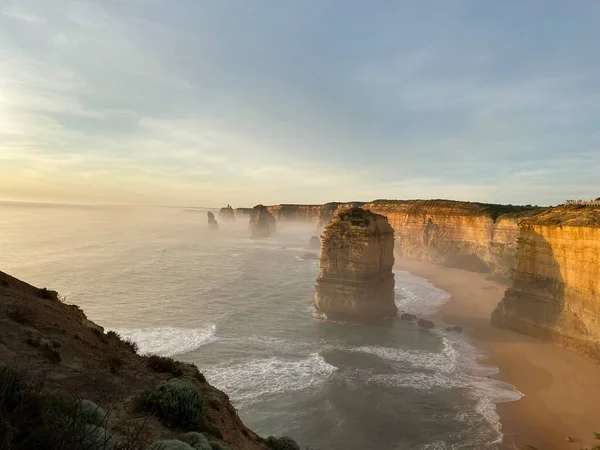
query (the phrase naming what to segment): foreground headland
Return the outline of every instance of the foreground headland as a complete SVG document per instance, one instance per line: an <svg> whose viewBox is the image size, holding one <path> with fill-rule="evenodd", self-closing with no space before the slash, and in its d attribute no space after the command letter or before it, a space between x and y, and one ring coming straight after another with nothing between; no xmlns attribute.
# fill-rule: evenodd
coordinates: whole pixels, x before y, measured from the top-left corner
<svg viewBox="0 0 600 450"><path fill-rule="evenodd" d="M396 268L429 280L436 286L451 294L451 299L436 314L437 319L453 325L459 325L491 354L490 363L498 367L500 371L496 378L511 384L525 395L519 401L499 404L498 408L501 418L506 445L531 445L540 450L547 450L591 447L599 442L593 440L593 433L600 431L598 413L600 402L600 389L596 381L600 379L600 365L576 353L552 344L513 332L496 328L490 324L490 315L504 295L507 286L494 280L489 275L436 265L426 261L396 260ZM572 443L566 442L566 437L574 438Z"/></svg>
<svg viewBox="0 0 600 450"><path fill-rule="evenodd" d="M244 426L227 395L210 384L196 366L155 355L139 355L135 343L90 321L78 306L66 304L55 291L37 288L0 271L0 412L0 448L19 450L41 449L116 450L120 449L141 450L176 449L261 450L280 448L300 449L288 438L263 438Z"/></svg>

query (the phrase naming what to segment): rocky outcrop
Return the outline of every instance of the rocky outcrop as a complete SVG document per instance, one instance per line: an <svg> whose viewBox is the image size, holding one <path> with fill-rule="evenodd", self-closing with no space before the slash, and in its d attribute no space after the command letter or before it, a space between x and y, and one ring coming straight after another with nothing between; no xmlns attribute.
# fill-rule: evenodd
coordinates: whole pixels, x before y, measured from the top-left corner
<svg viewBox="0 0 600 450"><path fill-rule="evenodd" d="M600 207L572 205L555 208L520 222L517 242L516 259L512 285L492 315L492 324L562 344L600 360Z"/></svg>
<svg viewBox="0 0 600 450"><path fill-rule="evenodd" d="M212 212L208 212L207 215L208 225L209 229L213 230L217 230L219 226L217 221L216 220L214 215Z"/></svg>
<svg viewBox="0 0 600 450"><path fill-rule="evenodd" d="M254 207L250 216L250 222L249 224L251 232L251 236L254 238L267 238L276 232L276 219L268 210L264 205L258 205Z"/></svg>
<svg viewBox="0 0 600 450"><path fill-rule="evenodd" d="M317 310L331 320L352 321L367 321L388 318L396 315L397 308L394 302L394 275L392 271L394 260L393 252L394 244L394 231L385 217L363 209L356 207L339 211L325 228L321 250L320 267L316 288L314 303Z"/></svg>
<svg viewBox="0 0 600 450"><path fill-rule="evenodd" d="M320 238L317 236L312 236L309 240L309 248L315 250L321 249L320 248L321 244L320 242Z"/></svg>
<svg viewBox="0 0 600 450"><path fill-rule="evenodd" d="M92 441L69 440L81 426L71 427L58 421L45 425L40 416L42 400L41 393L47 391L53 399L64 399L52 413L59 414L69 406L68 400L96 403L100 408L91 411L111 411L102 427L109 428L111 436L123 440L117 448L148 449L154 441L174 438L182 432L179 426L161 422L159 418L136 407L149 392L168 380L178 378L196 390L204 401L202 429L197 429L227 448L243 450L269 450L266 440L244 426L228 396L208 383L195 365L155 356L145 356L137 354L135 342L122 339L116 332L108 332L88 319L78 306L65 304L54 291L34 287L0 271L0 364L1 448L19 449L53 448L114 448L114 445L92 445ZM27 399L11 414L11 404L4 401L12 396L7 388L6 367L23 374L19 381L18 399ZM45 439L43 446L18 439L29 431L37 433ZM32 378L36 396L33 402L24 389L26 377ZM48 427L50 431L62 430L65 434L47 433L40 426Z"/></svg>
<svg viewBox="0 0 600 450"><path fill-rule="evenodd" d="M219 214L219 219L223 222L231 222L235 221L235 216L234 211L230 204L226 206L228 207L224 207L220 209Z"/></svg>

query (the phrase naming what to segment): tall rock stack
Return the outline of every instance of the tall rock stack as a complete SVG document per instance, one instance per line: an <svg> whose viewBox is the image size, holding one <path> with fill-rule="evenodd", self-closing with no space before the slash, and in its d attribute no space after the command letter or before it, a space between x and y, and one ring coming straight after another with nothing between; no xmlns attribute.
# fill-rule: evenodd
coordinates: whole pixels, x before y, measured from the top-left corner
<svg viewBox="0 0 600 450"><path fill-rule="evenodd" d="M397 310L394 300L394 275L392 271L394 260L394 231L388 222L386 217L357 207L353 207L338 212L325 228L321 245L320 269L317 281L314 303L317 310L331 320L354 321L370 321L396 316Z"/></svg>
<svg viewBox="0 0 600 450"><path fill-rule="evenodd" d="M249 226L251 231L252 238L267 238L276 232L276 219L268 210L264 205L257 205L252 209Z"/></svg>
<svg viewBox="0 0 600 450"><path fill-rule="evenodd" d="M219 214L219 219L223 222L231 222L235 221L235 217L233 207L232 209L231 205L227 205L227 207L224 207L220 209Z"/></svg>
<svg viewBox="0 0 600 450"><path fill-rule="evenodd" d="M217 230L219 226L218 223L215 218L213 213L212 212L208 212L207 215L208 225L209 229L213 230Z"/></svg>

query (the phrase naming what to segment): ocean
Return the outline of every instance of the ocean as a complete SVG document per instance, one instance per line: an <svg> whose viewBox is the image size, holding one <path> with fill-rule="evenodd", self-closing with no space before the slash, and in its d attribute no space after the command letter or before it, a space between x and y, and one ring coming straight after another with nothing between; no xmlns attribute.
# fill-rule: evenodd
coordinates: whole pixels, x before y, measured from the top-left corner
<svg viewBox="0 0 600 450"><path fill-rule="evenodd" d="M261 435L289 435L305 448L357 450L444 449L500 449L502 434L495 403L517 400L522 395L510 385L488 378L499 370L480 361L486 356L463 334L447 333L439 320L433 330L422 330L412 323L397 319L369 325L330 322L317 315L312 305L318 261L306 257L309 237L316 234L316 225L280 223L277 236L258 241L249 238L248 222L222 223L217 233L207 229L206 210L182 208L105 207L0 203L0 269L29 283L59 291L69 303L79 304L90 319L137 341L141 353L158 353L196 364L211 383L227 393L245 424ZM396 301L400 310L420 315L432 314L450 298L447 293L406 272L396 271Z"/></svg>

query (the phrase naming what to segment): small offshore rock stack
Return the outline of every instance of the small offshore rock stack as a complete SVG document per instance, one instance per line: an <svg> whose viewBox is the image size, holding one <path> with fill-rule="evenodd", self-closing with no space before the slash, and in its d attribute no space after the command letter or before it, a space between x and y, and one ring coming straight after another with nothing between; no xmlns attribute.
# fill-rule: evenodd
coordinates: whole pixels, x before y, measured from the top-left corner
<svg viewBox="0 0 600 450"><path fill-rule="evenodd" d="M257 205L252 210L249 223L251 234L253 238L267 238L276 232L276 219L268 210L264 205Z"/></svg>
<svg viewBox="0 0 600 450"><path fill-rule="evenodd" d="M394 231L384 216L356 207L338 212L325 228L322 241L319 274L317 279L314 305L318 312L326 315L328 319L346 321L371 321L395 316L398 312L394 300L394 275L392 271L394 260Z"/></svg>
<svg viewBox="0 0 600 450"><path fill-rule="evenodd" d="M219 214L219 219L223 222L231 222L235 221L235 217L233 208L228 203L227 207L224 207L220 209Z"/></svg>
<svg viewBox="0 0 600 450"><path fill-rule="evenodd" d="M209 229L216 230L217 230L219 226L218 223L215 218L213 213L212 212L208 212L207 214L208 224Z"/></svg>

